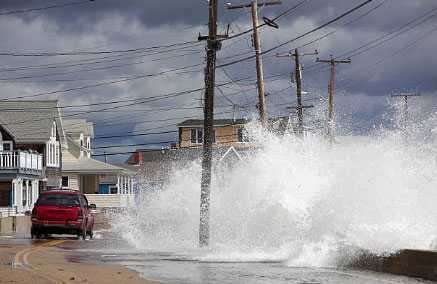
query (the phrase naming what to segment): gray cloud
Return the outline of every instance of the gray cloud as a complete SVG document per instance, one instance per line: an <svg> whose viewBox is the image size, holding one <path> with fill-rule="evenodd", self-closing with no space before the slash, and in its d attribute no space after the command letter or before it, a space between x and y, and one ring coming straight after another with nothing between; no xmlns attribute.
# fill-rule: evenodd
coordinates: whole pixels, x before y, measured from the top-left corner
<svg viewBox="0 0 437 284"><path fill-rule="evenodd" d="M3 39L0 43L0 51L30 52L51 51L123 49L195 40L199 32L206 33L207 11L207 1L187 0L183 1L97 0L92 3L72 7L0 17L0 33ZM388 106L385 98L394 91L421 91L431 96L437 92L437 84L435 78L437 62L433 47L437 44L437 37L427 33L437 26L436 18L432 18L427 22L395 39L352 59L354 63L349 66L339 66L337 84L339 96L338 116L359 132L366 132L380 122L389 123L384 114ZM72 88L103 81L143 74L150 74L173 68L204 62L203 45L153 56L140 54L121 57L119 61L54 69L45 68L14 71L0 71L0 79L34 75L39 77L18 82L0 82L1 97L11 97ZM417 0L386 1L383 5L356 22L347 26L343 24L355 19L383 1L376 2L332 26L278 50L282 52L309 42L329 32L336 30L335 34L308 46L304 50L311 51L317 48L322 58L344 53L398 28L409 21L437 7L435 1ZM198 93L115 110L82 115L95 122L97 134L124 133L132 131L142 131L155 127L164 126L163 131L177 129L166 125L178 123L176 117L201 116L202 109L186 109L155 112L151 109L169 107L200 107L202 94ZM196 88L203 85L202 66L196 72L182 75L170 75L88 89L49 97L59 98L62 104L79 104L137 97L146 97ZM279 21L281 27L278 31L267 28L262 30L264 50L294 37L322 23L361 2L341 0L327 1L313 0ZM277 79L266 82L271 115L283 115L289 111L285 108L293 103L294 86L285 90L290 84L288 76L293 67L290 61L265 55L265 76L283 74ZM229 99L241 106L236 113L239 117L249 115L256 111L256 94L253 83L247 81L221 88L228 98L217 92L217 113L228 112L222 116L232 116ZM312 67L316 58L304 58L304 88L309 91L308 98L325 96L329 74L325 66ZM100 56L71 56L60 58L19 58L1 57L1 68L48 64L104 57ZM220 29L224 30L227 23L231 23L231 31L235 33L250 27L248 11L228 11L220 8ZM226 43L219 54L219 62L226 62L228 57L237 54L253 54L249 35ZM226 74L221 70L217 71L218 82L230 81L228 75L234 80L255 76L254 62L250 61L226 68ZM178 136L169 134L155 137L141 137L96 141L97 145L173 140ZM3 0L0 4L0 11L46 6L48 1ZM299 1L285 1L281 7L262 8L259 14L273 17L288 7L295 5ZM110 127L103 124L113 120L127 124ZM136 123L140 121L166 120L170 121ZM350 105L354 105L354 112L348 111ZM401 50L410 44L410 49ZM100 70L85 70L106 67Z"/></svg>

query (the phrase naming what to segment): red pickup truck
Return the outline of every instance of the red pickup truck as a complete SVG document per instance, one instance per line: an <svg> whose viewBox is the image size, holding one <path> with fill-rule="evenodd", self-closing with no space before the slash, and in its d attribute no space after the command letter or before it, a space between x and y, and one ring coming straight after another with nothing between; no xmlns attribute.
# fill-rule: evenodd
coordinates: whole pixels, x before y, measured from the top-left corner
<svg viewBox="0 0 437 284"><path fill-rule="evenodd" d="M85 195L77 191L67 190L51 190L42 192L36 202L32 212L31 219L32 224L31 233L31 238L41 238L41 236L47 236L50 234L75 234L78 238L82 237L85 241L86 236L93 237L94 215L90 212L97 207L93 204L89 205Z"/></svg>

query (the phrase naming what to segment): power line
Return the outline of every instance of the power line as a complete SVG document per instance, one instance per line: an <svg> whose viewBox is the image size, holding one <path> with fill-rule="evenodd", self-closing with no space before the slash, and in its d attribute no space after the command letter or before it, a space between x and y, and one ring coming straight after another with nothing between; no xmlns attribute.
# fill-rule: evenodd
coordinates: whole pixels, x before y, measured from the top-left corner
<svg viewBox="0 0 437 284"><path fill-rule="evenodd" d="M95 71L99 71L119 68L147 63L152 62L154 62L177 57L182 57L186 55L198 54L197 53L199 52L194 52L196 53L191 53L174 56L169 57L165 58L161 58L145 61L141 61L116 65L105 66L86 69L82 69L78 70L62 72L43 74L31 75L27 76L15 77L4 78L0 78L0 81L13 81L27 79L47 77L54 76L59 76L72 74L88 72Z"/></svg>
<svg viewBox="0 0 437 284"><path fill-rule="evenodd" d="M156 73L141 75L128 78L124 79L110 81L87 85L79 87L75 87L66 89L39 93L30 95L26 95L14 97L10 97L2 99L0 101L6 101L16 99L20 99L37 97L55 94L64 93L80 90L115 84L152 77L161 76L173 72L187 69L200 66L202 64L194 64L196 65L187 66L173 69ZM193 71L187 71L180 73L176 74L182 74L194 72L199 72L199 70L195 70Z"/></svg>
<svg viewBox="0 0 437 284"><path fill-rule="evenodd" d="M140 152L143 153L156 151L163 150L161 149L143 149L145 150L127 151L123 152L111 153L93 154L94 157L103 156L107 155L108 156L119 155L132 154ZM197 148L201 149L201 146L197 145L186 146L188 147L178 148L181 149L189 149L189 148L193 149ZM231 137L235 137L239 135L237 134L231 134L227 135L224 135L216 136L216 138ZM132 145L135 146L159 145L155 143L143 143L145 144L142 144ZM214 145L227 145L230 143L228 142L215 142ZM165 142L161 144L170 143L177 143L180 141L163 141Z"/></svg>
<svg viewBox="0 0 437 284"><path fill-rule="evenodd" d="M179 141L175 141L174 140L170 141L162 141L146 143L140 143L121 145L113 145L107 146L93 147L93 149L106 149L113 148L128 147L145 146L156 145L165 144L176 143Z"/></svg>
<svg viewBox="0 0 437 284"><path fill-rule="evenodd" d="M90 4L88 3L96 1L94 0L87 0L85 1L79 1L61 4L57 4L43 7L33 8L17 10L15 10L4 12L0 12L0 16L9 15L19 14L37 11L47 10L50 9L66 7L71 6L86 4Z"/></svg>
<svg viewBox="0 0 437 284"><path fill-rule="evenodd" d="M395 31L390 33L388 33L357 48L342 54L340 57L347 56L351 57L359 55L379 46L386 42L398 37L403 34L407 32L424 23L437 15L437 12L433 14L437 9L437 7L433 9L405 24ZM416 22L422 18L424 18L417 23ZM415 23L413 26L409 26L414 23Z"/></svg>
<svg viewBox="0 0 437 284"><path fill-rule="evenodd" d="M324 28L341 19L370 3L375 0L367 0L342 14L331 20L307 32L287 41L282 43L262 52L261 54L263 55L271 52L286 45L298 40L306 36ZM245 61L255 58L256 57L252 55L252 56L245 57L241 59L236 60L226 63L217 66L217 68L221 68L239 63Z"/></svg>
<svg viewBox="0 0 437 284"><path fill-rule="evenodd" d="M352 24L358 21L367 16L371 13L382 7L387 1L385 0L383 1L377 5L356 18L351 20L351 21L344 23L343 26L347 26ZM338 32L338 30L334 30L321 36L311 41L301 45L296 48L300 48L299 49L313 44L330 36Z"/></svg>
<svg viewBox="0 0 437 284"><path fill-rule="evenodd" d="M7 72L30 71L44 69L54 69L75 67L99 64L102 64L131 59L140 58L151 56L159 54L168 53L167 52L153 53L144 53L141 55L127 57L123 57L127 55L126 54L114 56L101 57L104 58L111 58L118 57L118 58L107 60L102 60L92 61L89 59L85 60L69 61L74 63L72 64L55 64L57 63L29 66L21 66L13 68L6 68L0 69L1 73ZM193 49L192 52L185 53L164 57L155 58L148 61L144 61L137 63L129 63L132 65L144 63L149 62L154 62L173 58L182 57L195 54L198 54L198 50L194 51ZM76 72L83 72L83 69L68 73L63 74L70 74ZM178 49L167 51L181 51L185 49ZM53 73L48 75L57 75L61 73ZM108 69L115 68L113 67L105 67ZM1 80L14 80L12 79L6 79ZM93 70L100 70L98 69L90 69Z"/></svg>
<svg viewBox="0 0 437 284"><path fill-rule="evenodd" d="M157 132L141 133L125 134L106 136L100 136L92 138L95 140L102 139L125 138L126 137L130 137L147 136L154 135L169 134L173 133L177 133L179 131L165 131L161 132Z"/></svg>
<svg viewBox="0 0 437 284"><path fill-rule="evenodd" d="M272 20L273 22L289 14L307 2L309 0L304 0L286 10L285 11L274 18ZM222 41L227 41L241 36L253 32L253 28L251 28L237 34L233 35L221 40ZM258 27L256 28L261 28L266 25L268 24L264 23L256 26Z"/></svg>
<svg viewBox="0 0 437 284"><path fill-rule="evenodd" d="M433 13L437 10L437 8L434 8L417 17L414 18L405 24L391 32L389 32L360 46L356 48L346 52L337 57L345 57L347 56L351 58L365 53L387 42L396 38L405 33L410 31L416 27L426 22L437 15L437 13ZM306 70L310 69L314 67L319 66L317 63L307 67ZM323 70L323 68L316 70L319 71Z"/></svg>
<svg viewBox="0 0 437 284"><path fill-rule="evenodd" d="M75 116L80 115L85 113L98 112L105 110L120 108L130 106L146 103L164 99L166 99L179 96L196 92L204 90L204 87L200 87L202 88L193 89L185 91L180 92L176 92L164 95L157 96L145 98L136 99L132 99L133 103L125 105L118 106L90 111L86 111L73 114L65 115L62 118ZM53 119L57 117L48 117L50 118L44 118L37 120L29 120L11 123L5 124L2 125L13 125L25 123L30 122L43 121L49 119ZM219 87L233 83L231 82L227 82L225 83L215 85Z"/></svg>
<svg viewBox="0 0 437 284"><path fill-rule="evenodd" d="M27 53L23 52L0 52L0 56L25 57L42 57L65 56L77 56L94 55L107 54L128 53L146 51L157 49L174 47L177 46L181 46L189 44L194 44L194 46L201 45L196 41L185 41L187 42L182 42L165 45L152 46L148 47L133 48L129 49L115 50L91 51L75 51L53 52L31 52Z"/></svg>

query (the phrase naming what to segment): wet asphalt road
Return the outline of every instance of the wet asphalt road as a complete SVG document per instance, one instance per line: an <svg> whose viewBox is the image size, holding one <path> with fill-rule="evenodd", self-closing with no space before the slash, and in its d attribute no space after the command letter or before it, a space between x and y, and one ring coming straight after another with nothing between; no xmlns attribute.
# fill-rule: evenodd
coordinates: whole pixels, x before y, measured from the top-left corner
<svg viewBox="0 0 437 284"><path fill-rule="evenodd" d="M126 266L139 272L145 279L156 280L166 283L278 283L305 284L346 284L411 283L434 283L423 280L364 271L346 270L339 270L331 268L297 267L289 267L280 262L206 262L197 260L195 253L157 251L141 252L129 246L123 241L112 236L96 234L97 239L84 241L73 238L57 237L50 240L67 240L57 247L69 252L68 260L75 262L88 262ZM32 240L25 235L18 238L8 238L0 237L0 245L18 245L28 244L34 247L48 241L46 240Z"/></svg>

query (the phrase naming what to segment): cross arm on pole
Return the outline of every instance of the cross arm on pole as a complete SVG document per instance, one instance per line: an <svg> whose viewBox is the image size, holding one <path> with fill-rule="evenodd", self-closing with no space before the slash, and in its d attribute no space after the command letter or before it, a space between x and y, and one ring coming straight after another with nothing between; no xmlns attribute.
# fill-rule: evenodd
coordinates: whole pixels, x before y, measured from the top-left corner
<svg viewBox="0 0 437 284"><path fill-rule="evenodd" d="M303 105L301 106L295 106L287 107L287 109L307 109L314 108L314 105Z"/></svg>
<svg viewBox="0 0 437 284"><path fill-rule="evenodd" d="M399 94L392 94L391 97L417 97L422 95L419 93L401 93Z"/></svg>
<svg viewBox="0 0 437 284"><path fill-rule="evenodd" d="M233 5L229 2L227 3L226 4L226 8L230 10L240 9L245 8L250 8L252 5L252 3L246 4L241 4ZM258 6L265 6L278 5L282 4L282 1L278 0L272 0L274 1L258 2Z"/></svg>
<svg viewBox="0 0 437 284"><path fill-rule="evenodd" d="M337 64L340 63L348 64L352 63L351 59L343 60L335 60L334 58L327 60L322 60L318 58L317 58L316 62L323 63Z"/></svg>

